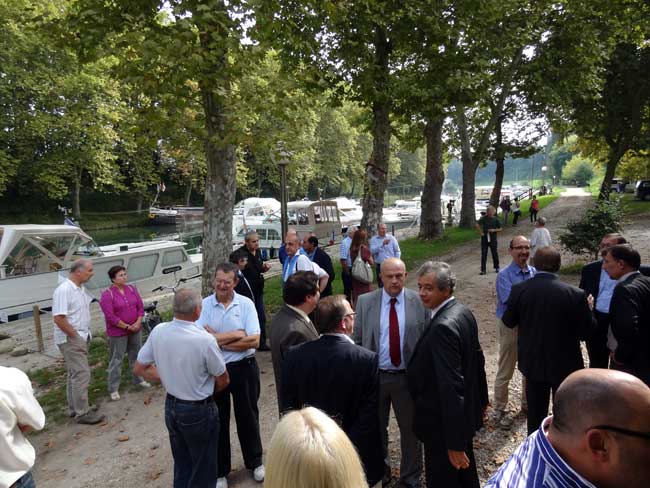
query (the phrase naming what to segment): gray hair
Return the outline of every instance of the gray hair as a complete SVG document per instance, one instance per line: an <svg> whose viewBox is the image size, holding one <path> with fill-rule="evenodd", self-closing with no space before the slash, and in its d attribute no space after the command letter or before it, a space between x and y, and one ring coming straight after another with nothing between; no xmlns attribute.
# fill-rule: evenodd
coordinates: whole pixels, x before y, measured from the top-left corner
<svg viewBox="0 0 650 488"><path fill-rule="evenodd" d="M201 295L198 291L191 288L180 288L175 294L173 302L173 309L174 315L187 315L192 313L201 305L202 301Z"/></svg>
<svg viewBox="0 0 650 488"><path fill-rule="evenodd" d="M87 259L79 259L75 261L71 264L70 271L71 274L81 270L85 270L87 269L87 265L91 263L91 261Z"/></svg>
<svg viewBox="0 0 650 488"><path fill-rule="evenodd" d="M250 230L248 230L245 234L245 241L248 242L253 236L258 235L258 232L256 230L252 229Z"/></svg>
<svg viewBox="0 0 650 488"><path fill-rule="evenodd" d="M436 280L436 284L439 290L449 289L451 295L453 294L456 282L456 275L451 271L451 267L446 262L439 262L427 261L421 265L417 272L418 278L428 274L435 274Z"/></svg>
<svg viewBox="0 0 650 488"><path fill-rule="evenodd" d="M543 226L545 225L547 221L545 217L539 217L538 216L537 221L539 224L539 225Z"/></svg>

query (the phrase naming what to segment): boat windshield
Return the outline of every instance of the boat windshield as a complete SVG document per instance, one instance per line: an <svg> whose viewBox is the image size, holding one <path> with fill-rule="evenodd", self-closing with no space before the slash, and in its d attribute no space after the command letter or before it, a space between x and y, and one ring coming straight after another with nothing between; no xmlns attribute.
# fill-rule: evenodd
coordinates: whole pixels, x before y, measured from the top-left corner
<svg viewBox="0 0 650 488"><path fill-rule="evenodd" d="M61 270L71 261L83 257L102 256L101 252L92 240L76 235L23 235L18 241L2 263L0 263L4 268L6 276L17 276Z"/></svg>

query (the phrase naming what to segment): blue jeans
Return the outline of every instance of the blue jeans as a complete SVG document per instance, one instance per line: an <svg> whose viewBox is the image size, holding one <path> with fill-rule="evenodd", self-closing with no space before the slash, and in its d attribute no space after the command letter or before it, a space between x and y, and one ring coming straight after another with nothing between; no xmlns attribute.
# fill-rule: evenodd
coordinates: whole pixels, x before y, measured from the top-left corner
<svg viewBox="0 0 650 488"><path fill-rule="evenodd" d="M28 472L15 482L12 486L16 488L36 488L36 486L35 482L31 473L31 471L28 471Z"/></svg>
<svg viewBox="0 0 650 488"><path fill-rule="evenodd" d="M165 421L169 434L172 453L174 460L174 488L212 488L216 485L217 469L217 444L219 429L219 419L217 407L211 399L203 404L189 404L168 396L165 403Z"/></svg>

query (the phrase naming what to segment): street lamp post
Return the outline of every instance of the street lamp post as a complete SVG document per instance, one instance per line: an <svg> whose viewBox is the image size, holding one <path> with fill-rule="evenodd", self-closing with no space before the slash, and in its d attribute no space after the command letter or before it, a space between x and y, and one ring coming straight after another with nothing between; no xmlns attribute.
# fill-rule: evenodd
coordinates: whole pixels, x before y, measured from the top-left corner
<svg viewBox="0 0 650 488"><path fill-rule="evenodd" d="M542 175L542 186L546 185L545 184L545 180L546 172L548 168L547 166L543 166L541 167Z"/></svg>
<svg viewBox="0 0 650 488"><path fill-rule="evenodd" d="M281 238L284 239L288 230L287 203L286 169L286 167L289 163L290 153L283 148L283 144L279 143L279 155L280 157L277 163L280 170L280 189L281 211L281 230L282 234Z"/></svg>

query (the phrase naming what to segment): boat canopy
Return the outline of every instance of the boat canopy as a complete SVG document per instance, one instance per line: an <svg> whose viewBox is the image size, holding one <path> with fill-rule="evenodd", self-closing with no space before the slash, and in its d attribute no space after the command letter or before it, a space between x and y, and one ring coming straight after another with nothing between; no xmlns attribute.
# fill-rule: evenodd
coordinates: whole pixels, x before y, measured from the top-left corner
<svg viewBox="0 0 650 488"><path fill-rule="evenodd" d="M77 227L66 225L48 225L26 224L24 225L6 225L0 226L0 265L3 275L12 276L52 271L64 268L72 261L80 258L101 256L102 252L96 245L91 237Z"/></svg>

